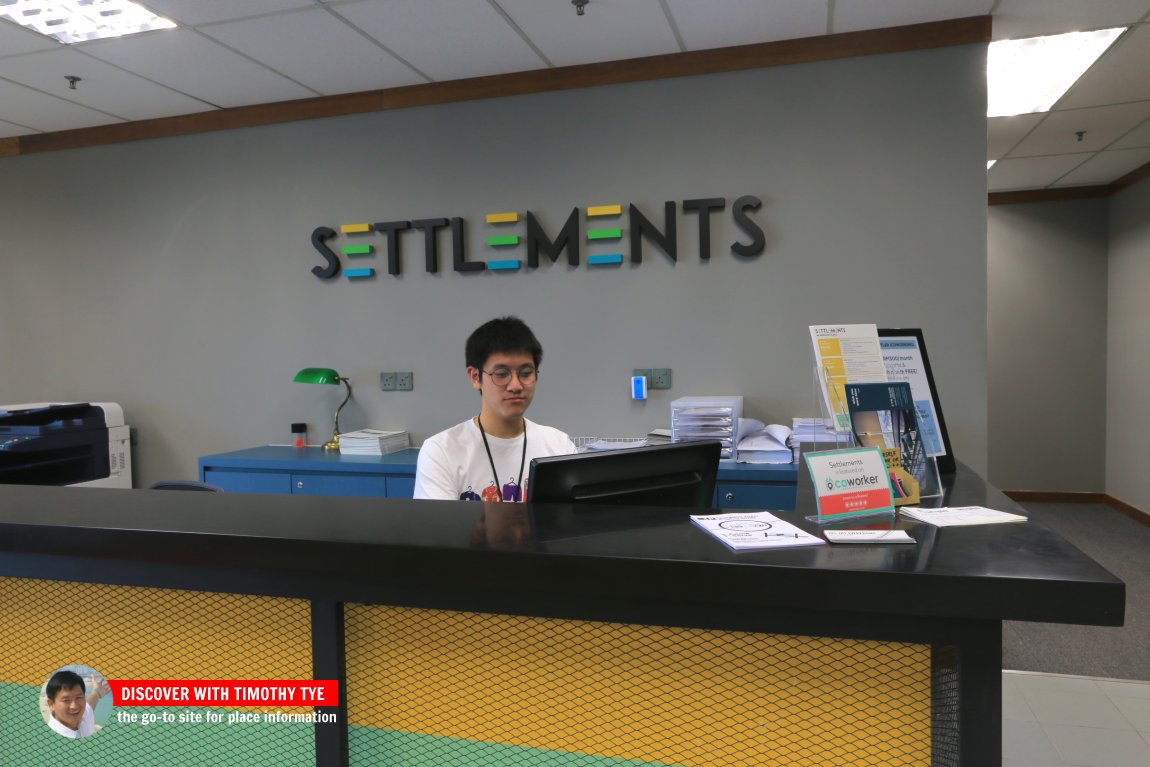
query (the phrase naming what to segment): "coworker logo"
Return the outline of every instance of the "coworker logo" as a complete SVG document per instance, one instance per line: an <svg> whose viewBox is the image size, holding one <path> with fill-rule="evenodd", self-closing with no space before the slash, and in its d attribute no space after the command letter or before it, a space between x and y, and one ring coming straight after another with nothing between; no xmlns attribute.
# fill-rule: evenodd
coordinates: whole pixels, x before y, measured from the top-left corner
<svg viewBox="0 0 1150 767"><path fill-rule="evenodd" d="M554 238L531 211L485 214L485 224L493 228L484 241L487 247L507 257L472 261L466 252L465 221L460 216L341 225L339 233L329 227L317 227L311 234L311 243L324 262L310 270L319 280L332 280L342 272L349 280L375 277L377 268L365 260L379 255L376 247L381 244L389 275L396 276L403 274L405 233L414 230L422 233L423 269L430 274L440 270L439 233L446 228L451 232L451 267L455 272L508 271L539 267L541 256L555 263L565 254L568 266L579 267L583 261L581 246L585 240L590 249L611 248L627 241L627 252L598 252L586 255L587 267L642 263L645 240L654 243L673 263L678 261L678 206L672 200L664 203L662 226L655 225L635 204L628 204L624 231L622 204L585 207L585 226L578 207L573 209ZM763 229L748 214L761 208L761 199L750 195L737 198L731 205L730 216L749 242L737 240L729 245L730 252L741 257L758 257L766 247ZM711 223L728 208L725 197L682 200L682 217L697 216L698 252L701 261L711 260ZM348 237L337 253L329 244L340 235ZM519 257L525 247L525 259Z"/></svg>

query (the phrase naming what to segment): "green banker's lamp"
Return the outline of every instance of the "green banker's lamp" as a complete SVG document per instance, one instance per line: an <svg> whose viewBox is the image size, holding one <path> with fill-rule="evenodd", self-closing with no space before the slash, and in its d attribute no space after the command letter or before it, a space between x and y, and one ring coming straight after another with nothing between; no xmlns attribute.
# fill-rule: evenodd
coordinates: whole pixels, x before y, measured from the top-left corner
<svg viewBox="0 0 1150 767"><path fill-rule="evenodd" d="M337 385L342 382L347 389L347 394L335 412L332 438L321 446L326 451L339 451L339 414L351 397L351 389L348 377L341 377L335 370L328 368L306 368L298 372L294 378L294 382Z"/></svg>

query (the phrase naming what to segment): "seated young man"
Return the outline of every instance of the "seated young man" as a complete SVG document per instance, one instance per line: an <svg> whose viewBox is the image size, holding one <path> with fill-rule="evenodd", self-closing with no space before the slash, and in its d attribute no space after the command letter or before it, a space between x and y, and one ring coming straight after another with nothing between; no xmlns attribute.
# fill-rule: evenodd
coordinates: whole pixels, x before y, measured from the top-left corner
<svg viewBox="0 0 1150 767"><path fill-rule="evenodd" d="M472 387L481 394L481 408L478 415L427 439L419 452L414 493L414 499L505 501L524 501L526 475L532 458L575 453L575 445L565 432L530 421L524 417L536 391L543 348L528 326L515 316L490 320L475 330L467 340L465 351L467 370Z"/></svg>
<svg viewBox="0 0 1150 767"><path fill-rule="evenodd" d="M105 681L90 694L86 694L86 687L82 677L71 670L61 670L52 675L47 684L45 690L50 711L49 726L57 733L65 737L75 739L86 737L94 732L94 707L103 696L110 691Z"/></svg>

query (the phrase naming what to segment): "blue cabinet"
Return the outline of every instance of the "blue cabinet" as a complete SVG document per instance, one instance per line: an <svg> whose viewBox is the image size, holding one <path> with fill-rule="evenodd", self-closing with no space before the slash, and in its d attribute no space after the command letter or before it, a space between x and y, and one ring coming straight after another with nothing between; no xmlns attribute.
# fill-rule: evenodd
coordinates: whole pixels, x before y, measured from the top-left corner
<svg viewBox="0 0 1150 767"><path fill-rule="evenodd" d="M199 461L200 479L232 492L399 498L412 498L418 449L414 448L382 456L353 456L327 452L315 447L299 449L287 446L266 446L201 457ZM795 509L797 466L793 464L748 465L722 462L719 467L714 506L721 509L738 510Z"/></svg>
<svg viewBox="0 0 1150 767"><path fill-rule="evenodd" d="M229 492L398 498L411 498L414 488L414 478L418 449L410 449L382 456L353 456L327 452L314 447L300 449L287 446L266 446L201 457L199 461L200 479L220 487Z"/></svg>
<svg viewBox="0 0 1150 767"><path fill-rule="evenodd" d="M728 510L793 510L796 506L798 464L735 464L723 462L719 466L714 504L718 508Z"/></svg>

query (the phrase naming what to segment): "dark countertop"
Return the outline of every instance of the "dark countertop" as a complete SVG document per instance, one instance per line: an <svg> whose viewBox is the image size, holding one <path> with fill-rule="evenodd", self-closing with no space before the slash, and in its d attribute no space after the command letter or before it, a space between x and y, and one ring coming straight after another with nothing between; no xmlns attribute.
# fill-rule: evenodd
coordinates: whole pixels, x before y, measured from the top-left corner
<svg viewBox="0 0 1150 767"><path fill-rule="evenodd" d="M1122 625L1125 584L1052 531L1035 522L960 528L935 528L905 519L894 523L917 539L917 545L832 545L786 550L734 553L690 523L687 510L485 504L480 503L0 485L0 575L237 591L349 601L423 602L472 604L479 594L496 610L520 600L560 604L609 599L621 604L655 601L724 610L754 608L801 614L805 611L862 616L970 620L1015 620ZM962 465L957 474L943 479L949 491L944 505L981 505L1018 512L1018 506ZM776 512L780 517L810 530L811 488L800 474L798 512Z"/></svg>

